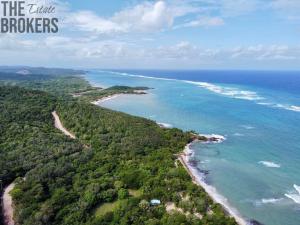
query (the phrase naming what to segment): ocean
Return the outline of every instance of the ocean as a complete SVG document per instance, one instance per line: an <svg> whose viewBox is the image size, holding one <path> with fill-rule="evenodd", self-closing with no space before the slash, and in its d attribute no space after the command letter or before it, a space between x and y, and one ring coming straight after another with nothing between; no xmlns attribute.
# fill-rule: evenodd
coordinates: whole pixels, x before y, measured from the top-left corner
<svg viewBox="0 0 300 225"><path fill-rule="evenodd" d="M224 196L224 201L231 207L236 209L247 220L254 219L265 225L300 225L300 219L300 72L270 71L184 71L134 70L110 71L92 70L84 77L94 85L106 87L115 85L144 86L152 88L147 95L123 95L101 103L101 106L135 115L144 117L169 126L197 132L203 134L216 134L224 136L226 140L219 144L205 143L197 143L192 146L194 156L198 161L197 167L209 173L204 178L207 185L215 187L216 192Z"/></svg>

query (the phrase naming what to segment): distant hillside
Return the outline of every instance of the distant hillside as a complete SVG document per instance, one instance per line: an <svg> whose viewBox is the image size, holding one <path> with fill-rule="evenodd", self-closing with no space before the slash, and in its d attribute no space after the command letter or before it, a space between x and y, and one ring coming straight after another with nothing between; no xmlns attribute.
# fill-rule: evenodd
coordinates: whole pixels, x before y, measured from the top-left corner
<svg viewBox="0 0 300 225"><path fill-rule="evenodd" d="M19 66L0 66L0 72L7 73L14 73L26 75L31 74L35 75L39 74L48 75L60 75L60 74L64 75L68 74L69 75L76 75L85 73L87 71L81 70L68 69L56 68L37 67Z"/></svg>

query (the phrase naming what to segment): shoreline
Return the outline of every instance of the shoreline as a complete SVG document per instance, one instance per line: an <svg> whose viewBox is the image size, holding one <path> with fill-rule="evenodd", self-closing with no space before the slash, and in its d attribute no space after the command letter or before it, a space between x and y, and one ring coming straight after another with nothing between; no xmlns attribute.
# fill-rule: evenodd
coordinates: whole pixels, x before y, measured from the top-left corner
<svg viewBox="0 0 300 225"><path fill-rule="evenodd" d="M204 179L204 175L199 173L196 168L189 163L190 158L193 154L193 150L191 149L191 145L196 142L198 141L196 140L197 141L193 141L185 146L184 151L179 154L178 158L179 160L190 176L195 184L203 188L205 191L215 203L217 203L221 205L226 213L230 216L234 218L236 222L240 225L249 225L249 221L248 223L240 214L237 209L231 207L226 198L217 192L216 188L212 186L207 184Z"/></svg>
<svg viewBox="0 0 300 225"><path fill-rule="evenodd" d="M147 91L143 90L134 90L133 93L118 93L107 96L105 96L96 100L91 102L91 104L97 105L101 105L100 104L109 100L117 98L121 96L130 95L139 95L150 94Z"/></svg>
<svg viewBox="0 0 300 225"><path fill-rule="evenodd" d="M10 191L12 191L15 185L15 183L11 183L4 189L2 201L2 205L3 223L6 225L13 225L15 224L13 218L13 213L14 213L12 197L10 194Z"/></svg>
<svg viewBox="0 0 300 225"><path fill-rule="evenodd" d="M178 159L186 170L192 179L192 182L201 187L202 187L209 196L215 203L219 203L223 209L230 217L234 218L238 225L249 225L250 223L245 220L236 209L230 206L226 198L217 192L216 188L205 183L203 175L199 174L199 172L192 166L189 163L190 156L194 151L189 147L198 140L194 140L186 145L183 151L178 155ZM209 143L220 143L226 139L224 136L213 134L210 135L200 134L209 140L205 143L211 142ZM102 103L109 100L116 98L123 94L113 94L115 95L106 96L90 103L98 106ZM157 125L164 129L170 129L170 124L155 121Z"/></svg>
<svg viewBox="0 0 300 225"><path fill-rule="evenodd" d="M122 96L120 95L125 95L123 94L116 94L108 96L107 96L91 102L91 103L95 105L99 105L104 102L109 100Z"/></svg>

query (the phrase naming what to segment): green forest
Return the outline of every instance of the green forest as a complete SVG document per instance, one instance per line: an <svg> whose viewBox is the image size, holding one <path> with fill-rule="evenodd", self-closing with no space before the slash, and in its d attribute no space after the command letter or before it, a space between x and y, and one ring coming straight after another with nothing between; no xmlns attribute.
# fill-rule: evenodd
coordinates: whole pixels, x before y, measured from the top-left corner
<svg viewBox="0 0 300 225"><path fill-rule="evenodd" d="M177 156L192 139L192 134L175 128L165 129L158 126L154 121L117 112L94 105L89 102L99 98L118 93L136 94L135 90L143 91L149 89L145 87L129 87L117 86L106 89L93 87L79 75L84 71L61 70L49 71L40 69L28 75L21 75L11 70L0 72L0 179L3 188L11 182L17 183L12 192L14 207L14 219L17 225L125 225L129 224L142 225L235 225L235 220L227 216L220 205L213 202L203 189L195 184L183 167L177 160ZM53 111L56 111L65 127L76 135L76 139L70 138L54 127ZM151 199L158 199L161 203L157 205L150 204ZM167 210L171 204L174 210Z"/></svg>

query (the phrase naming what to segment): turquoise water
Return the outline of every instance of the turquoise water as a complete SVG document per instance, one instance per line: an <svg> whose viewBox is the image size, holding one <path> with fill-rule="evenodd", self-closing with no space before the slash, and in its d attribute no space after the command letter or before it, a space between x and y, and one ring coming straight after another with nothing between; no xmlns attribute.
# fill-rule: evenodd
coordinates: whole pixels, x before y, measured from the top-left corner
<svg viewBox="0 0 300 225"><path fill-rule="evenodd" d="M297 88L292 89L281 85L280 88L254 84L248 85L233 81L220 83L216 78L216 82L203 83L202 79L207 82L205 75L191 78L195 82L188 82L170 74L165 78L157 78L160 74L156 70L156 77L151 78L125 73L102 71L92 71L85 76L93 84L106 87L114 85L147 86L152 88L147 95L124 95L102 103L102 106L151 119L161 123L167 123L184 130L192 130L204 134L219 134L226 137L226 141L219 144L194 144L195 157L200 161L198 167L209 171L205 182L216 187L219 193L226 197L230 205L235 208L247 219L254 219L266 225L300 225L300 217L300 194L293 185L300 185L300 107L300 95ZM291 79L291 83L295 88L295 83ZM269 75L269 80L273 77Z"/></svg>

